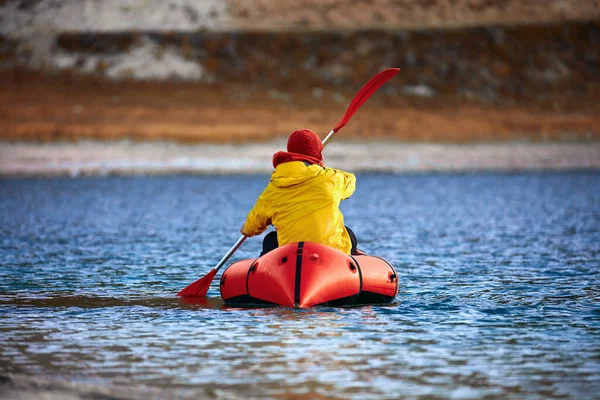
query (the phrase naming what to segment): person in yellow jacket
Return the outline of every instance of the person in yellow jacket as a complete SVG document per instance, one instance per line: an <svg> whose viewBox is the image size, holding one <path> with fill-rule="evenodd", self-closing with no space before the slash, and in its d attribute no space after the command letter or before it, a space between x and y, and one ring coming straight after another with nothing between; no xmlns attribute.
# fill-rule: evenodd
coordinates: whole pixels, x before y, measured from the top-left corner
<svg viewBox="0 0 600 400"><path fill-rule="evenodd" d="M288 140L286 152L280 151L273 156L273 165L275 169L267 186L248 215L240 230L241 233L249 237L261 234L271 223L277 231L269 233L263 242L263 254L281 245L294 242L309 241L327 245L348 254L354 254L356 250L356 239L354 233L345 226L343 216L339 208L340 202L354 194L357 180L353 174L323 166L322 143L317 134L307 129L293 131Z"/></svg>

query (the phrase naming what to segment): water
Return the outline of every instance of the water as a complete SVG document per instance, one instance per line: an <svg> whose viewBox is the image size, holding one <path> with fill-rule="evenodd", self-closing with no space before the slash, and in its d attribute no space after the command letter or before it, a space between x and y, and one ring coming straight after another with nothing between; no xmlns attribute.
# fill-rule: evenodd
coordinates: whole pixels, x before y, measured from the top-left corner
<svg viewBox="0 0 600 400"><path fill-rule="evenodd" d="M212 286L207 301L191 304L180 301L174 293L208 272L239 237L238 230L268 176L196 176L57 179L2 179L0 183L0 396L38 395L127 398L486 398L577 399L597 397L600 387L600 172L565 173L421 175L360 175L357 193L342 205L347 223L359 236L359 248L386 258L397 268L402 289L392 305L340 309L226 308L220 300L217 286ZM233 258L251 257L259 253L260 238L247 241Z"/></svg>

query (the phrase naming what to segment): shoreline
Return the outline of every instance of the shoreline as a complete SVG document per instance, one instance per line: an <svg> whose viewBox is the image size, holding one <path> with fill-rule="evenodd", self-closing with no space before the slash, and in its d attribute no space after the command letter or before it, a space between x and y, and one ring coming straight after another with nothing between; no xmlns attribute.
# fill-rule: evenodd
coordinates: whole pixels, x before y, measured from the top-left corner
<svg viewBox="0 0 600 400"><path fill-rule="evenodd" d="M237 174L272 173L271 161L272 154L284 148L286 141L280 140L242 144L186 144L165 141L139 142L122 140L118 141L38 142L0 142L0 177L117 176L186 174L218 175ZM600 142L497 142L457 144L453 143L408 143L389 141L353 141L339 140L324 150L325 165L357 173L371 172L394 173L437 172L466 172L489 171L505 172L528 171L560 171L600 169Z"/></svg>

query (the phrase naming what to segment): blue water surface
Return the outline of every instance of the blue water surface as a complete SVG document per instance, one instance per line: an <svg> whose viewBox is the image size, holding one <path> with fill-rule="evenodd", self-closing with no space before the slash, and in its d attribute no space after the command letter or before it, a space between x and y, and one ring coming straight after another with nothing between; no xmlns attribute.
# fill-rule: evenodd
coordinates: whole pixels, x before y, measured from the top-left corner
<svg viewBox="0 0 600 400"><path fill-rule="evenodd" d="M356 193L342 205L346 223L358 234L359 248L389 260L399 273L401 289L392 305L354 308L318 308L303 310L276 308L241 309L224 307L214 284L206 301L191 305L175 297L176 292L209 271L238 239L241 222L268 181L267 175L130 177L30 179L6 178L0 180L0 362L1 385L24 391L31 389L19 381L23 377L47 377L68 392L65 382L103 386L112 397L145 398L150 393L158 398L410 398L571 399L596 398L600 390L600 171L563 173L359 175ZM255 257L260 251L261 238L251 238L232 259Z"/></svg>

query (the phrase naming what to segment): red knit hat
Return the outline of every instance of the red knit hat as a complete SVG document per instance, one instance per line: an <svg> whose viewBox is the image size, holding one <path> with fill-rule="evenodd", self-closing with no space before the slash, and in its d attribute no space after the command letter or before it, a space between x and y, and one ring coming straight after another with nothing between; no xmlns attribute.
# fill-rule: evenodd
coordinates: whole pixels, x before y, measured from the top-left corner
<svg viewBox="0 0 600 400"><path fill-rule="evenodd" d="M287 143L287 150L288 152L301 154L313 157L318 160L322 160L322 155L323 145L318 135L314 132L308 129L300 129L293 132L290 136Z"/></svg>

